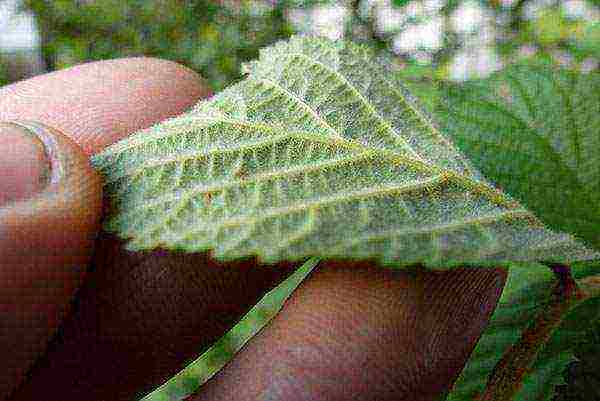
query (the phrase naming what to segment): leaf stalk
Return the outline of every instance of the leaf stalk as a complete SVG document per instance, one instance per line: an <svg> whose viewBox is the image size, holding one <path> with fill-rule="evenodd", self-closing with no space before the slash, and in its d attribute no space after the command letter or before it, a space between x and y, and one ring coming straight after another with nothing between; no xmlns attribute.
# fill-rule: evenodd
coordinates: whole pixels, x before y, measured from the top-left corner
<svg viewBox="0 0 600 401"><path fill-rule="evenodd" d="M564 318L572 309L590 296L582 290L572 276L569 266L542 262L550 267L556 277L556 282L547 303L539 312L535 319L523 332L519 340L508 349L493 370L489 378L484 392L478 400L484 401L512 401L522 386L525 376L529 373L540 351L549 340L554 330L560 325ZM600 293L600 277L598 277L596 290Z"/></svg>

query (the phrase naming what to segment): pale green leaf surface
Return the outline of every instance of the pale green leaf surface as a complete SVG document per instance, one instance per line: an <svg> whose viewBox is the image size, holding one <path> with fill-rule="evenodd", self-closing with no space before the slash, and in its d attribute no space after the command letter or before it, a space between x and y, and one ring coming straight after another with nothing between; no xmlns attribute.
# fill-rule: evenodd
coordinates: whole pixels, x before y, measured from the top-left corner
<svg viewBox="0 0 600 401"><path fill-rule="evenodd" d="M517 199L552 229L570 233L600 251L600 74L579 74L543 65L514 65L486 79L448 88L438 116L447 132L457 145L486 176Z"/></svg>
<svg viewBox="0 0 600 401"><path fill-rule="evenodd" d="M148 249L160 246L194 252L212 249L215 258L225 260L254 254L266 262L303 259L308 256L365 258L376 257L383 263L408 264L418 262L441 266L459 261L540 260L565 261L600 257L567 234L550 231L528 210L484 179L438 130L393 78L390 71L371 61L368 51L353 44L300 36L261 51L260 59L243 67L249 76L213 97L201 102L188 113L140 132L113 145L93 158L93 164L103 175L114 209L104 228L130 240L129 249Z"/></svg>

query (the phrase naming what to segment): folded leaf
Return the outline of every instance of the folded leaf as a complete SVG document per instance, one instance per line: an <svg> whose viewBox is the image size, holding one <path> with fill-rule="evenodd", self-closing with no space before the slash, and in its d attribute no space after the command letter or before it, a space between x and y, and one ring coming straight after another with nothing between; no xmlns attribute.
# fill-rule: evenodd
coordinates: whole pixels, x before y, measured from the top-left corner
<svg viewBox="0 0 600 401"><path fill-rule="evenodd" d="M552 231L520 204L487 181L435 127L384 65L374 62L368 50L352 44L311 37L298 36L261 51L260 59L243 67L248 77L178 117L161 123L110 146L91 160L103 175L114 209L104 228L130 240L129 249L148 249L160 246L192 252L210 250L219 261L255 254L266 262L302 260L308 256L357 258L376 257L383 263L408 264L418 262L440 266L466 261L539 260L567 261L600 257L567 234Z"/></svg>
<svg viewBox="0 0 600 401"><path fill-rule="evenodd" d="M438 116L445 130L457 145L486 176L517 199L552 229L570 233L600 251L600 74L582 74L544 65L516 64L483 80L446 88Z"/></svg>

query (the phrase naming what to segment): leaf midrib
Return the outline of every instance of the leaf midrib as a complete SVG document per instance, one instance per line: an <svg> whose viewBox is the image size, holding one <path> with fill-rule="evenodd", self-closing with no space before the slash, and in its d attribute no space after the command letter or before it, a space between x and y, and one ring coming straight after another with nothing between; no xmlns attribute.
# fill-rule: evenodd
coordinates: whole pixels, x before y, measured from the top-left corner
<svg viewBox="0 0 600 401"><path fill-rule="evenodd" d="M429 164L422 161L410 158L388 150L376 148L369 148L358 142L346 138L332 137L324 138L314 134L298 132L292 135L300 135L305 139L309 141L319 141L327 143L334 142L342 146L362 151L361 153L368 152L378 153L389 161L400 165L412 167L421 172L432 175L444 175L471 190L477 191L486 194L490 199L502 206L515 208L520 206L518 202L511 199L494 187L483 182L475 180L468 176L463 175L452 170L439 167L433 164ZM228 118L211 118L201 118L205 121L213 120L211 121L235 125L241 125L253 128L258 131L263 130L274 132L279 129L268 124ZM251 176L244 179L249 180Z"/></svg>
<svg viewBox="0 0 600 401"><path fill-rule="evenodd" d="M394 128L385 120L379 114L356 88L347 81L341 74L322 63L312 59L301 53L291 53L282 56L286 58L300 57L305 59L310 63L317 65L333 74L349 88L350 88L373 115L385 124L389 132L395 133L397 137L405 142L409 150L418 157L412 158L384 149L377 148L377 152L394 154L402 158L406 158L406 162L417 168L421 168L431 174L446 174L455 178L460 183L464 185L469 189L479 190L489 196L491 200L501 203L504 202L503 206L510 205L513 207L520 207L517 201L508 200L507 196L503 194L493 187L475 180L474 178L451 170L445 170L432 163L428 164L410 147L402 135L396 132ZM355 143L364 148L367 148L361 143L343 138L344 141ZM426 124L428 121L421 116L422 123Z"/></svg>
<svg viewBox="0 0 600 401"><path fill-rule="evenodd" d="M251 175L237 181L233 181L226 179L211 185L199 185L180 191L175 191L162 197L157 197L140 205L137 209L129 211L125 211L123 215L133 214L139 211L154 207L163 203L180 200L183 201L191 198L196 195L201 194L215 193L240 186L263 182L273 178L286 177L310 171L317 171L331 166L335 167L347 163L352 163L363 159L372 158L377 154L374 151L370 150L364 152L307 164L302 164L295 167Z"/></svg>
<svg viewBox="0 0 600 401"><path fill-rule="evenodd" d="M447 181L447 177L442 175L428 178L417 182L411 181L411 184L385 184L373 186L354 191L349 191L312 199L298 201L294 204L283 207L270 208L263 211L260 216L245 215L227 218L212 223L226 227L232 227L247 224L251 224L255 221L261 221L271 217L281 216L316 207L321 207L328 204L345 202L356 199L372 197L392 193L403 193L434 186L441 185ZM180 207L195 195L203 191L190 191L184 195L173 196L173 199L164 199L151 205L145 204L136 209L136 214L143 210L150 208L158 204L176 200L180 200ZM155 223L148 231L152 231L154 228L159 227L176 215L180 208L177 208L175 211Z"/></svg>

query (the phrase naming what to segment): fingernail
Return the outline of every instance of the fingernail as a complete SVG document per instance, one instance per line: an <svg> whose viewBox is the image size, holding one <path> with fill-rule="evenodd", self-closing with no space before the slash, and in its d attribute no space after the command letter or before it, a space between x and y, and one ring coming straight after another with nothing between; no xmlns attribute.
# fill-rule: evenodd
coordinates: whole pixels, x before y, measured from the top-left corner
<svg viewBox="0 0 600 401"><path fill-rule="evenodd" d="M53 137L42 125L31 122L0 122L0 207L18 201L29 199L44 190L53 180L57 179L56 174L53 174L51 161L56 148Z"/></svg>

